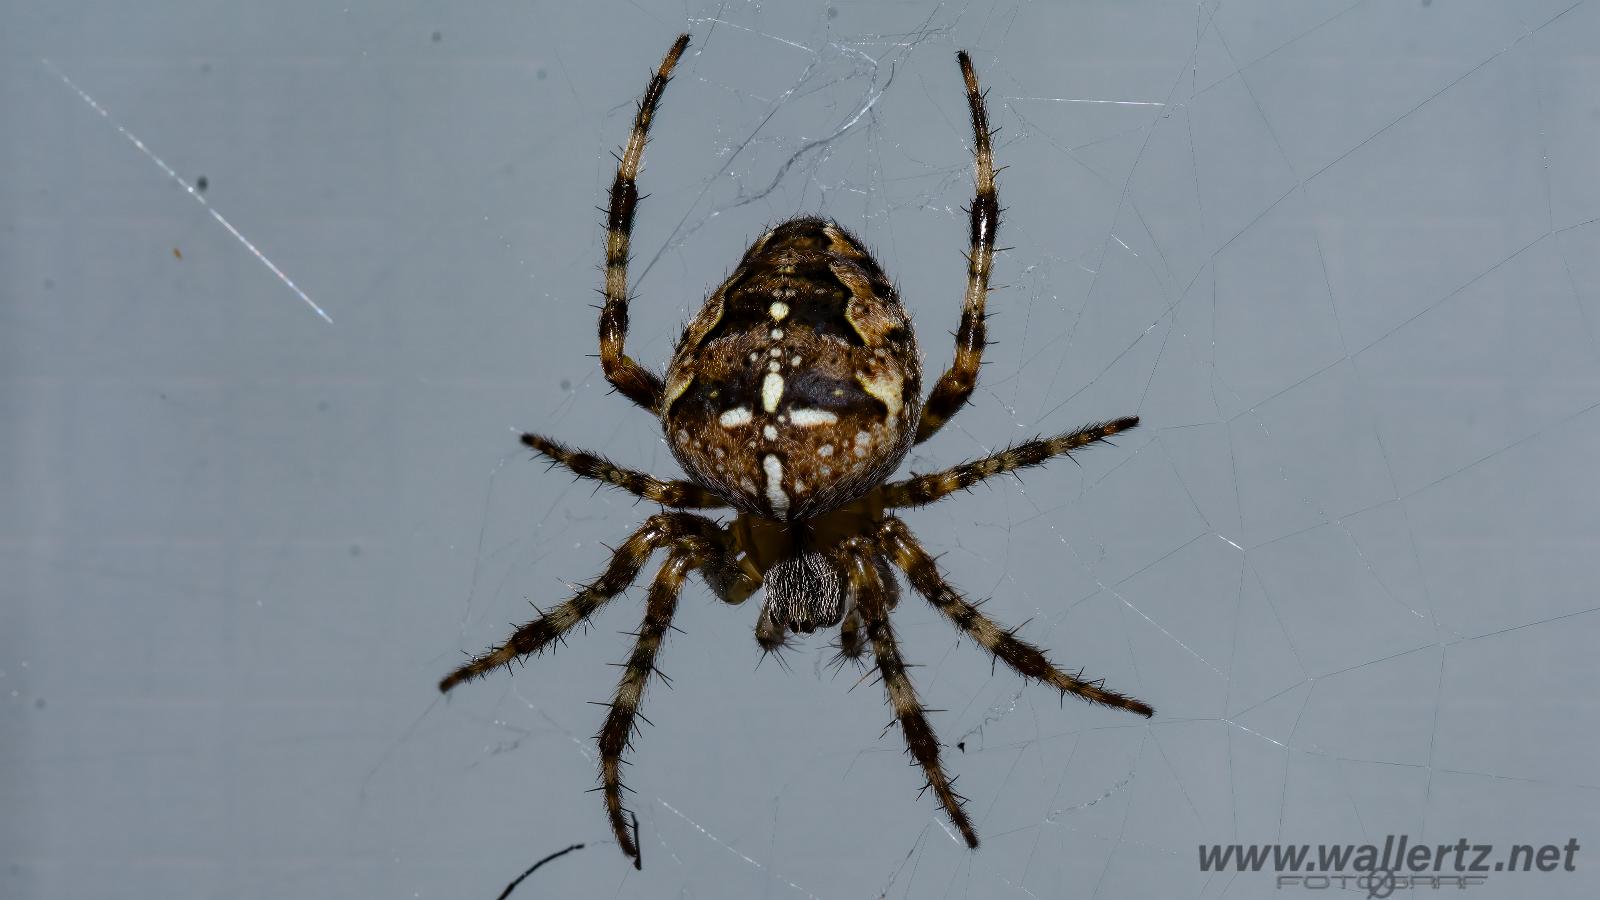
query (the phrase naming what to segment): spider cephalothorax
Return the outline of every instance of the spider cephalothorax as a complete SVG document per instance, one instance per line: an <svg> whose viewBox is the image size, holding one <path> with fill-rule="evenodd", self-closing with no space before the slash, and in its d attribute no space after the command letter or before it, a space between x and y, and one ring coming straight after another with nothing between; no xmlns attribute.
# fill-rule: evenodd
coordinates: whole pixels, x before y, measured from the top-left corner
<svg viewBox="0 0 1600 900"><path fill-rule="evenodd" d="M553 644L631 584L654 552L667 553L649 591L643 623L599 735L601 782L610 824L623 851L639 865L638 837L622 804L621 757L631 740L640 701L688 574L698 572L716 596L733 605L765 591L754 632L763 649L775 649L791 634L840 625L840 652L859 659L869 647L908 748L928 778L928 786L971 848L978 836L940 761L940 748L906 671L889 617L899 598L894 570L964 633L1018 673L1080 698L1150 716L1150 706L1058 669L1039 649L994 622L950 585L903 521L888 510L926 505L992 476L1043 463L1138 425L1132 415L1017 445L943 471L889 482L911 446L933 435L972 395L985 343L984 317L999 217L987 113L970 58L958 53L973 125L976 191L971 205L967 284L953 361L924 399L913 325L883 270L857 239L833 222L811 217L791 219L761 236L685 329L664 380L626 355L628 250L638 193L635 181L648 130L666 83L690 39L682 34L664 59L644 94L610 194L599 352L606 377L619 392L660 419L669 446L690 479L665 481L531 433L522 442L580 476L606 482L671 509L733 508L737 516L727 524L679 510L654 514L615 551L606 570L573 597L516 630L506 642L457 669L439 684L443 692Z"/></svg>

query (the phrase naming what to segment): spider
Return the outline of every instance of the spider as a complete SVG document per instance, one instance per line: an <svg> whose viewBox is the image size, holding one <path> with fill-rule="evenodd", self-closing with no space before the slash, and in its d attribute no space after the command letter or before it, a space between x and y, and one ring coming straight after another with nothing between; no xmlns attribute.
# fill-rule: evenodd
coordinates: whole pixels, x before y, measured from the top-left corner
<svg viewBox="0 0 1600 900"><path fill-rule="evenodd" d="M636 818L630 834L622 798L621 759L631 743L641 699L688 575L697 572L721 600L734 605L765 589L754 637L767 653L784 646L789 635L840 625L840 656L859 661L869 647L906 745L943 810L972 849L979 836L940 761L940 746L908 675L890 620L899 595L893 568L957 628L1018 673L1085 700L1152 716L1151 706L1055 667L1040 649L990 619L951 585L894 509L924 506L990 477L1039 464L1133 428L1140 420L1132 415L1025 442L939 472L889 481L912 445L931 438L970 399L985 346L985 307L999 215L986 103L968 53L957 53L973 126L976 191L971 207L967 283L953 361L921 401L920 357L910 318L880 265L857 239L831 220L795 217L760 236L686 327L663 379L626 355L629 244L639 195L635 181L650 126L665 87L690 38L679 36L647 85L610 191L598 346L604 374L617 391L660 420L669 447L690 478L667 481L536 434L522 434L522 443L578 476L609 484L663 506L615 550L605 571L562 604L518 628L508 640L450 673L438 686L443 692L549 647L631 585L654 551L667 553L649 589L643 622L598 736L601 788L609 822L623 853L641 867ZM685 509L732 508L737 514L727 525Z"/></svg>

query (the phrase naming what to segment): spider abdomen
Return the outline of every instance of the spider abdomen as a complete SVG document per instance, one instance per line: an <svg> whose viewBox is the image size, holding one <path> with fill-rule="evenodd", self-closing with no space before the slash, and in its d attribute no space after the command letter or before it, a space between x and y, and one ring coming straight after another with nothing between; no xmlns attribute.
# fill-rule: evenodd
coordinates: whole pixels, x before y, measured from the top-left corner
<svg viewBox="0 0 1600 900"><path fill-rule="evenodd" d="M752 244L734 273L712 294L684 332L667 373L662 419L670 448L693 478L747 513L783 521L806 518L852 501L892 474L911 444L920 412L921 367L910 320L880 266L855 238L830 221L799 217L777 226Z"/></svg>

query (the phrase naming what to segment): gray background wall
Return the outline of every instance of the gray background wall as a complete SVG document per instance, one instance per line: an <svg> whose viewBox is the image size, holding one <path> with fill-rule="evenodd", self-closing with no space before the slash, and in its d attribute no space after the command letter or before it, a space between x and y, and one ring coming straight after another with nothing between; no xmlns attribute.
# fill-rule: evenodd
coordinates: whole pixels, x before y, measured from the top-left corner
<svg viewBox="0 0 1600 900"><path fill-rule="evenodd" d="M1220 841L1581 842L1577 873L1498 875L1472 897L1581 897L1600 889L1600 727L1594 459L1600 454L1600 5L1592 2L951 2L947 3L6 3L0 54L0 894L9 897L488 898L545 853L588 841L523 884L523 897L1278 897L1271 874L1203 875L1195 846ZM975 405L909 462L924 471L1023 437L1136 411L1147 424L1124 441L909 517L955 580L1068 664L1153 702L1153 722L1058 700L990 664L915 597L901 604L898 626L986 844L976 855L956 844L904 758L878 685L827 668L824 640L758 669L752 606L727 608L692 586L662 661L676 688L651 690L632 772L647 866L636 874L608 842L590 742L640 610L636 590L558 652L439 701L434 680L597 569L648 508L547 472L514 444L531 427L662 473L674 471L652 421L609 392L592 357L601 198L647 71L680 29L695 34L649 148L637 240L634 354L659 364L683 320L764 225L805 210L831 214L874 245L915 313L931 368L947 359L960 293L971 158L954 49L969 47L991 94L1007 213L989 363ZM333 318L327 324L118 129L169 165Z"/></svg>

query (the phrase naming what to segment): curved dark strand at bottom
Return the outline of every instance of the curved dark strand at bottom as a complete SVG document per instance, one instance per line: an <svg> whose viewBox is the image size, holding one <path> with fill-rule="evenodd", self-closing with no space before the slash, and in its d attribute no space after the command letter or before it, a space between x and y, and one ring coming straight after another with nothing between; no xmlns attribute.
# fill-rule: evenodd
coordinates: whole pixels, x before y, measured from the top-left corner
<svg viewBox="0 0 1600 900"><path fill-rule="evenodd" d="M606 809L613 832L624 854L634 861L635 868L643 868L636 825L630 834L628 817L632 815L623 805L621 793L624 788L621 777L622 755L631 744L638 710L648 680L655 671L655 660L661 644L672 623L681 589L688 573L711 555L711 548L698 546L689 538L678 545L659 570L650 589L644 620L638 632L634 649L626 665L604 723L597 737L600 753L600 772Z"/></svg>
<svg viewBox="0 0 1600 900"><path fill-rule="evenodd" d="M630 585L654 550L688 539L721 543L724 539L721 527L710 519L687 513L661 513L651 517L616 549L605 571L566 602L518 628L505 643L477 657L448 675L439 684L439 691L447 692L461 683L480 677L521 657L544 650Z"/></svg>
<svg viewBox="0 0 1600 900"><path fill-rule="evenodd" d="M880 544L906 574L913 588L978 644L1023 676L1047 683L1061 691L1091 702L1124 709L1148 718L1154 715L1153 708L1141 701L1106 688L1101 680L1088 681L1058 669L1039 648L1017 637L1013 630L1004 629L982 613L944 580L934 560L920 545L903 521L889 516L879 528Z"/></svg>
<svg viewBox="0 0 1600 900"><path fill-rule="evenodd" d="M641 498L673 508L717 508L727 506L725 502L700 486L689 481L659 479L647 473L621 467L601 455L584 450L571 448L555 440L532 433L524 433L521 437L522 443L582 478L593 479L620 488Z"/></svg>
<svg viewBox="0 0 1600 900"><path fill-rule="evenodd" d="M515 879L509 883L496 900L506 900L519 885L541 867L550 862L567 854L586 847L582 842L571 845L564 849L550 854L536 862Z"/></svg>
<svg viewBox="0 0 1600 900"><path fill-rule="evenodd" d="M940 761L940 745L914 689L899 651L889 616L891 601L881 576L878 553L867 538L853 538L846 542L843 554L852 591L863 621L863 630L874 651L876 665L908 750L922 768L927 779L924 790L931 790L969 847L976 850L980 839L964 808L965 798L956 792Z"/></svg>
<svg viewBox="0 0 1600 900"><path fill-rule="evenodd" d="M1055 457L1068 454L1087 445L1105 441L1112 436L1130 430L1139 424L1138 416L1129 416L1109 421L1089 424L1075 431L1048 438L1041 438L1014 445L989 456L963 463L940 472L914 476L905 480L888 484L884 488L884 504L891 509L927 505L957 491L966 489L987 478L1042 464Z"/></svg>

